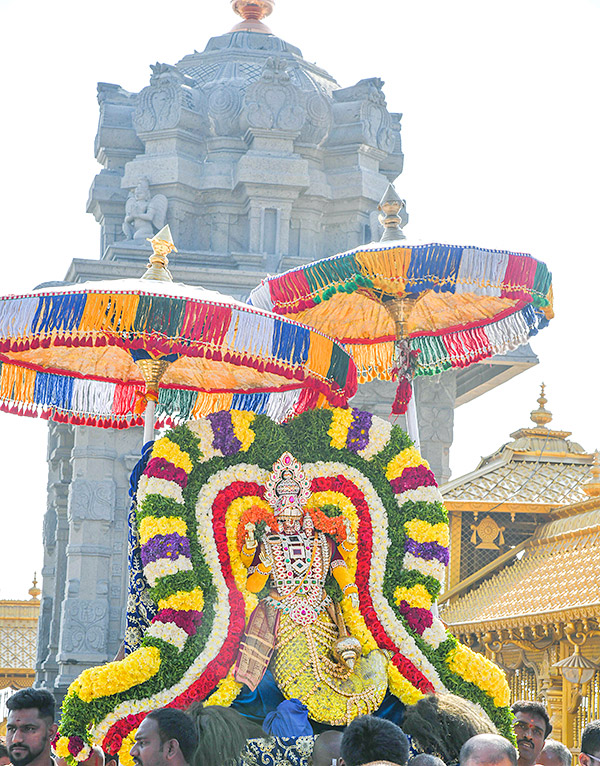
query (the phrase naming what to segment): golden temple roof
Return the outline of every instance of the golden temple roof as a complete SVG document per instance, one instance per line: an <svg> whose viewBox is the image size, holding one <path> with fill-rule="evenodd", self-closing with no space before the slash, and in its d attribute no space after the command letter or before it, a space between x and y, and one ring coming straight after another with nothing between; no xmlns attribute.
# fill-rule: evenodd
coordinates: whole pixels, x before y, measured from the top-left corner
<svg viewBox="0 0 600 766"><path fill-rule="evenodd" d="M440 489L445 501L450 501L456 510L456 503L465 502L545 504L553 506L576 503L585 500L588 496L583 486L591 476L593 454L585 452L580 445L568 439L572 432L552 430L547 427L553 416L545 407L544 384L538 401L539 407L530 414L534 426L520 429L511 434L512 440L488 457L482 459L474 471L446 484Z"/></svg>
<svg viewBox="0 0 600 766"><path fill-rule="evenodd" d="M594 509L571 517L549 522L541 526L532 539L526 542L523 550L516 552L512 562L497 573L484 580L480 585L443 608L441 618L454 631L475 626L479 629L497 627L496 623L501 623L502 627L551 621L560 613L568 613L573 617L597 616L600 603L600 498L595 498Z"/></svg>

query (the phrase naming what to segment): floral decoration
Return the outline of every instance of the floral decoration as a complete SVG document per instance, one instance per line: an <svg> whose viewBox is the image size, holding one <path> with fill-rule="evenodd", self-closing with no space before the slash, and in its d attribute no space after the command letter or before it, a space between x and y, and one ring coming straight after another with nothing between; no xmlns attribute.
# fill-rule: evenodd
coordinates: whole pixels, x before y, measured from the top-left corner
<svg viewBox="0 0 600 766"><path fill-rule="evenodd" d="M408 705L430 692L449 690L481 704L503 732L509 732L508 689L504 675L494 664L457 643L431 611L443 583L448 559L448 519L431 470L400 428L357 409L306 411L280 427L263 414L219 412L185 426L177 426L154 444L152 454L138 487L137 512L142 564L157 612L143 639L142 647L121 661L84 671L68 690L54 751L71 762L84 760L91 744L100 743L107 753L119 753L127 764L127 748L138 725L151 709L166 705L184 709L196 699L208 704L230 704L241 690L231 672L248 616L257 604L257 596L245 589L246 570L239 555L247 522L255 523L257 537L276 522L263 494L273 463L288 449L302 464L312 492L306 508L317 526L343 544L349 531L358 538L358 546L350 546L344 556L358 589L359 607L338 593L348 631L360 641L364 655L378 647L387 652L389 689Z"/></svg>

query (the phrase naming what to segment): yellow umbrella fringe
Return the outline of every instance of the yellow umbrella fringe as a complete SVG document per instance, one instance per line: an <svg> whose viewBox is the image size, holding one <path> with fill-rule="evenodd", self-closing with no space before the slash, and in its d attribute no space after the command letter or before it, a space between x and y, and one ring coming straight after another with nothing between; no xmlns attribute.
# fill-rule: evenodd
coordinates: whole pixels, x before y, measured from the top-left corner
<svg viewBox="0 0 600 766"><path fill-rule="evenodd" d="M130 294L93 294L88 295L80 326L91 330L104 330L111 329L115 331L129 331L133 326L139 301L139 296Z"/></svg>
<svg viewBox="0 0 600 766"><path fill-rule="evenodd" d="M34 403L34 393L35 387L36 371L20 367L3 362L0 378L0 399L11 400L26 403Z"/></svg>

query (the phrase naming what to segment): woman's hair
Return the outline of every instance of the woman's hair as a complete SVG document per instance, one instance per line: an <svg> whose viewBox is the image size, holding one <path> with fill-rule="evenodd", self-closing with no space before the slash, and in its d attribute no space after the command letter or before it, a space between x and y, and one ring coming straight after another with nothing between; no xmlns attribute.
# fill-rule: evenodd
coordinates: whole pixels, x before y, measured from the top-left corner
<svg viewBox="0 0 600 766"><path fill-rule="evenodd" d="M454 694L429 694L414 705L407 707L402 725L403 730L415 740L421 750L439 757L447 764L458 761L461 748L466 741L477 734L498 733L490 718L480 706Z"/></svg>
<svg viewBox="0 0 600 766"><path fill-rule="evenodd" d="M194 724L198 738L199 743L191 762L191 766L235 766L245 746L248 739L266 737L260 726L243 717L240 713L228 707L220 706L210 706L204 707L201 702L194 702L187 711Z"/></svg>

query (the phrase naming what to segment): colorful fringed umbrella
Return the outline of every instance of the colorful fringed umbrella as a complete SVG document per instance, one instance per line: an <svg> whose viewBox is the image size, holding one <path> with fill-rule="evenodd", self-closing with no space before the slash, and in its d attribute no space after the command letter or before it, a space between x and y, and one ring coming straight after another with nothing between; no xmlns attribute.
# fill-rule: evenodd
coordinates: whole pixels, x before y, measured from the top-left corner
<svg viewBox="0 0 600 766"><path fill-rule="evenodd" d="M149 268L142 279L86 283L0 298L0 410L48 418L61 422L119 428L142 424L141 412L148 404L146 441L152 438L155 406L159 421L171 423L197 418L214 411L233 408L265 412L278 421L290 413L327 404L344 404L357 388L355 365L342 346L319 331L247 305L219 293L173 283L167 267L167 253L174 249L169 231L162 230L152 241L154 251Z"/></svg>
<svg viewBox="0 0 600 766"><path fill-rule="evenodd" d="M392 412L404 413L410 397L412 375L435 375L451 368L464 367L497 354L502 354L525 343L553 317L551 275L545 264L528 255L475 247L438 244L409 244L399 228L399 212L404 204L390 187L380 205L385 232L382 240L263 280L250 296L251 304L306 323L340 340L350 349L358 369L359 383L378 378L387 380L398 379L399 385Z"/></svg>

